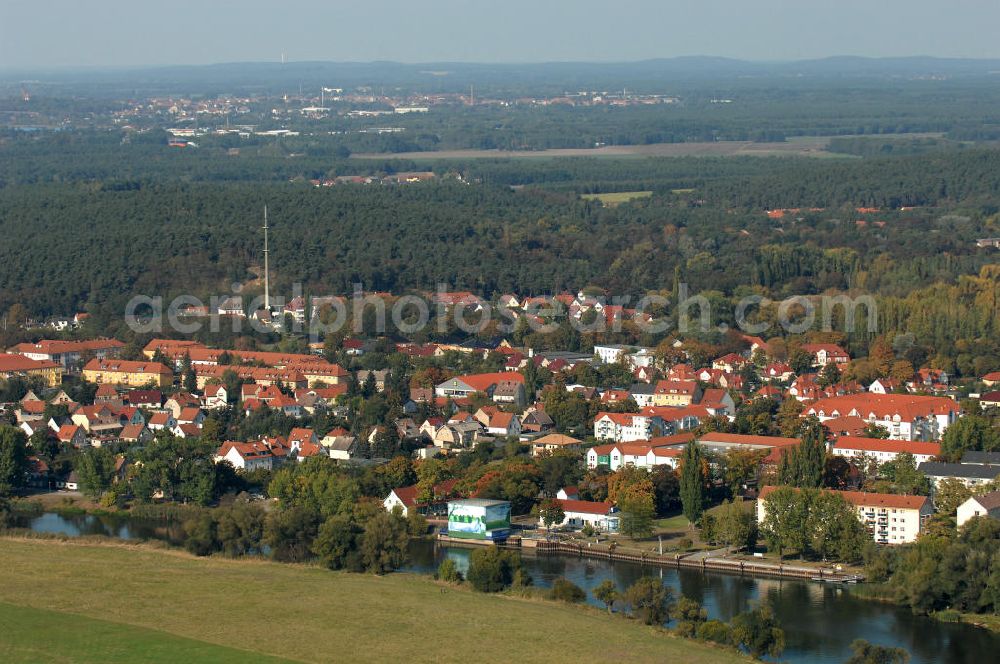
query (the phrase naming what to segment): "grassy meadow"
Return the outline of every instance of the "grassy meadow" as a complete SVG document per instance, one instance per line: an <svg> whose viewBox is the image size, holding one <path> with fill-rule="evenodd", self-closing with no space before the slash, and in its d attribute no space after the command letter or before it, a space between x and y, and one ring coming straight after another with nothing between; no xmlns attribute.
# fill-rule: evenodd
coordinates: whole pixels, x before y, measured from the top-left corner
<svg viewBox="0 0 1000 664"><path fill-rule="evenodd" d="M317 567L279 564L260 560L198 559L183 552L139 545L0 538L0 568L5 569L0 598L0 662L42 661L87 662L150 661L218 662L235 661L405 661L464 662L469 660L534 662L575 661L683 662L701 664L747 661L740 654L672 636L665 632L588 607L569 607L550 602L503 595L483 595L461 588L445 587L426 577L399 573L382 577L332 572Z"/></svg>
<svg viewBox="0 0 1000 664"><path fill-rule="evenodd" d="M631 192L619 192L592 194L582 194L581 198L585 200L598 200L605 206L612 206L638 199L652 197L652 191L633 191Z"/></svg>

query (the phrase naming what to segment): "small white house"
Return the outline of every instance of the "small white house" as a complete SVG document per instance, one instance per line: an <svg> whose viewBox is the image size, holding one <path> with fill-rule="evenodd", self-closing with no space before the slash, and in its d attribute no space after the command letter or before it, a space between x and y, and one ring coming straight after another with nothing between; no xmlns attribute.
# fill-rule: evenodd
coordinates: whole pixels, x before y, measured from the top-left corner
<svg viewBox="0 0 1000 664"><path fill-rule="evenodd" d="M971 497L957 508L957 525L960 528L971 519L975 517L986 517L996 519L1000 519L1000 490L988 493Z"/></svg>
<svg viewBox="0 0 1000 664"><path fill-rule="evenodd" d="M566 527L574 529L579 529L589 525L596 530L604 532L618 532L620 525L620 518L617 507L610 503L567 499L557 499L563 509L565 516L562 522L553 527Z"/></svg>
<svg viewBox="0 0 1000 664"><path fill-rule="evenodd" d="M236 468L241 470L250 471L261 469L272 470L274 463L274 456L271 450L262 442L253 442L245 443L241 442L227 441L220 447L215 456L216 463L223 460L227 461Z"/></svg>

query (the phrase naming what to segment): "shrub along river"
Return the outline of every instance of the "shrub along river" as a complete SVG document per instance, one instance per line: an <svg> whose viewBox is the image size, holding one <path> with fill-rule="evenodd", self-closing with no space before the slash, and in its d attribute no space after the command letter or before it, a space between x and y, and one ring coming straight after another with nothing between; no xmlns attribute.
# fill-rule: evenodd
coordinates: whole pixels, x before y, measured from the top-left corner
<svg viewBox="0 0 1000 664"><path fill-rule="evenodd" d="M601 607L589 591L608 578L622 590L644 575L658 576L678 596L682 595L702 603L711 618L727 621L757 600L768 599L786 633L786 648L780 661L807 663L841 663L850 656L849 643L858 638L882 645L903 647L910 652L913 664L995 662L1000 651L1000 635L967 624L946 623L913 614L907 609L853 595L850 587L796 580L755 578L689 569L673 569L560 555L526 555L522 559L536 586L546 588L562 575L588 592L588 602ZM67 516L49 513L20 517L16 525L35 531L73 536L100 535L124 539L158 539L180 544L183 536L177 523L121 517L85 515ZM432 574L443 559L452 558L464 574L472 548L439 545L431 540L413 541L407 571Z"/></svg>

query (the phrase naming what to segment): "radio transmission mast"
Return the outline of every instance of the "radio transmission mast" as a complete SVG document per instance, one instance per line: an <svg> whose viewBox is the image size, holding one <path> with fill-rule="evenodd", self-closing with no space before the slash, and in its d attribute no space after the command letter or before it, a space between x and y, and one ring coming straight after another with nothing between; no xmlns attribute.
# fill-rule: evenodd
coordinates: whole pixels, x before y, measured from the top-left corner
<svg viewBox="0 0 1000 664"><path fill-rule="evenodd" d="M263 228L264 234L264 247L263 251L264 257L264 283L265 287L264 298L264 308L270 313L269 286L269 259L268 236L268 222L267 207L265 203L264 210L264 224Z"/></svg>

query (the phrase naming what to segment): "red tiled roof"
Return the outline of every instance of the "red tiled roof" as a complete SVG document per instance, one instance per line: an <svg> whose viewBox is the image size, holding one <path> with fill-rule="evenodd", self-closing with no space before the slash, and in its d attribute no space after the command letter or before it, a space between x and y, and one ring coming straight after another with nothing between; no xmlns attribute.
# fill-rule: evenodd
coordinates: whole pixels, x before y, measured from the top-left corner
<svg viewBox="0 0 1000 664"><path fill-rule="evenodd" d="M922 442L868 438L864 437L842 436L837 441L833 447L840 449L855 449L865 451L902 453L907 452L914 454L936 456L940 455L940 444L935 442Z"/></svg>
<svg viewBox="0 0 1000 664"><path fill-rule="evenodd" d="M919 510L929 499L925 496L915 496L861 492L855 491L840 491L825 489L824 491L839 495L855 506L896 508L897 509L914 509ZM759 495L759 499L763 500L779 487L764 486Z"/></svg>
<svg viewBox="0 0 1000 664"><path fill-rule="evenodd" d="M656 394L672 394L693 395L698 387L696 381L676 380L661 380L657 382L654 390Z"/></svg>
<svg viewBox="0 0 1000 664"><path fill-rule="evenodd" d="M418 491L418 485L412 485L410 486L394 488L393 491L402 503L409 508L418 505L416 498ZM455 479L449 479L434 485L433 490L435 496L447 496L451 494L459 481Z"/></svg>
<svg viewBox="0 0 1000 664"><path fill-rule="evenodd" d="M619 426L630 426L633 424L634 418L640 416L639 414L627 413L598 412L593 419L596 422L602 419L607 418Z"/></svg>
<svg viewBox="0 0 1000 664"><path fill-rule="evenodd" d="M524 379L523 375L517 372L498 372L494 373L475 374L460 376L454 378L463 382L478 392L485 392L492 386L501 382L514 382L524 384Z"/></svg>
<svg viewBox="0 0 1000 664"><path fill-rule="evenodd" d="M564 499L557 499L565 513L570 512L600 515L606 515L612 509L613 505L608 502L597 502L580 500Z"/></svg>
<svg viewBox="0 0 1000 664"><path fill-rule="evenodd" d="M692 433L682 433L666 436L655 437L649 440L649 443L654 446L684 445L693 440L695 435Z"/></svg>
<svg viewBox="0 0 1000 664"><path fill-rule="evenodd" d="M822 412L827 416L841 416L855 414L865 419L872 412L879 420L898 415L907 420L913 420L914 418L960 411L960 405L955 401L946 397L903 394L892 394L884 395L865 393L824 398L817 401L801 414L805 416Z"/></svg>
<svg viewBox="0 0 1000 664"><path fill-rule="evenodd" d="M161 363L148 361L133 361L113 359L100 359L94 358L84 366L84 371L97 371L120 372L156 375L172 374L173 372L167 367Z"/></svg>
<svg viewBox="0 0 1000 664"><path fill-rule="evenodd" d="M66 442L71 441L76 434L81 428L81 427L77 425L66 424L61 426L57 434L57 438L62 442Z"/></svg>
<svg viewBox="0 0 1000 664"><path fill-rule="evenodd" d="M40 340L35 343L26 342L14 346L11 350L18 353L38 353L47 355L69 353L82 353L88 351L97 351L122 348L126 345L122 342L114 339L95 339L91 340L70 341L66 340Z"/></svg>
<svg viewBox="0 0 1000 664"><path fill-rule="evenodd" d="M699 442L715 442L749 446L770 447L785 447L794 445L798 445L801 441L796 438L791 438L771 436L737 434L717 432L710 432L699 436Z"/></svg>
<svg viewBox="0 0 1000 664"><path fill-rule="evenodd" d="M705 405L691 405L682 407L670 406L645 406L640 412L642 415L659 417L665 421L678 421L688 417L694 417L700 419L711 417Z"/></svg>
<svg viewBox="0 0 1000 664"><path fill-rule="evenodd" d="M62 366L50 361L29 359L30 358L15 354L0 354L0 372L15 372L57 368Z"/></svg>

